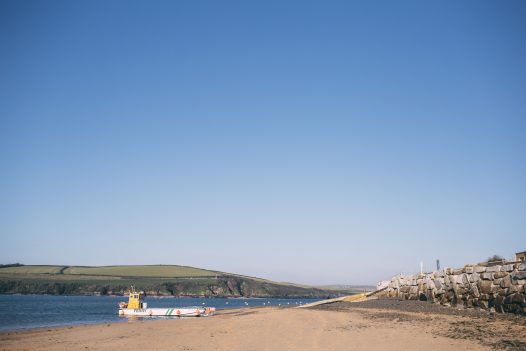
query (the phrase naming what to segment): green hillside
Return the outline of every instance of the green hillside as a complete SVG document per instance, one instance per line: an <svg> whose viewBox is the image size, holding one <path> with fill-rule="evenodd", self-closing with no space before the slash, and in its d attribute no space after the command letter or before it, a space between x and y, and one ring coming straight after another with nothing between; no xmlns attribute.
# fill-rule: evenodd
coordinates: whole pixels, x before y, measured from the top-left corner
<svg viewBox="0 0 526 351"><path fill-rule="evenodd" d="M20 265L22 266L0 267L0 274L59 274L60 272L65 266L40 265L34 265L30 266Z"/></svg>
<svg viewBox="0 0 526 351"><path fill-rule="evenodd" d="M55 266L47 265L31 266L20 265L16 266L0 266L0 294L19 294L119 295L125 294L132 285L150 295L167 296L211 297L305 297L322 298L339 296L349 294L351 290L338 291L331 289L323 289L286 283L278 283L263 279L178 265L146 265L89 267L83 266Z"/></svg>
<svg viewBox="0 0 526 351"><path fill-rule="evenodd" d="M66 268L63 272L63 274L74 275L92 275L109 276L132 277L213 277L219 273L216 272L192 267L172 265L133 265L129 266L113 266L91 267L74 266Z"/></svg>

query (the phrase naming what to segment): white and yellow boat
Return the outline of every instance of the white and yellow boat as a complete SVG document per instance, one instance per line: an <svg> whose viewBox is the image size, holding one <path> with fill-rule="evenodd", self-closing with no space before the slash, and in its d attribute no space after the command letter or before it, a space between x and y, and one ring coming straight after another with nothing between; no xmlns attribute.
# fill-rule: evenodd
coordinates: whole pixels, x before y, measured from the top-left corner
<svg viewBox="0 0 526 351"><path fill-rule="evenodd" d="M209 316L215 313L215 307L198 307L200 306L191 307L155 308L148 308L147 303L143 301L144 295L144 291L137 292L132 288L129 294L128 303L123 301L119 302L119 315L124 316L147 316L190 317Z"/></svg>

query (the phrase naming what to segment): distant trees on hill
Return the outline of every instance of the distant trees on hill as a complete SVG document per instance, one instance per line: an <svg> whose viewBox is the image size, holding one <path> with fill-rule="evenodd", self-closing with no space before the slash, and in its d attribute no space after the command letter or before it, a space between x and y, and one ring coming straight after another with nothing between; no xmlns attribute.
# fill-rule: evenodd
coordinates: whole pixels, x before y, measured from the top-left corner
<svg viewBox="0 0 526 351"><path fill-rule="evenodd" d="M15 267L24 266L23 264L19 263L11 263L9 264L0 264L0 268Z"/></svg>
<svg viewBox="0 0 526 351"><path fill-rule="evenodd" d="M500 262L505 260L505 258L499 255L496 254L490 257L486 260L487 263Z"/></svg>

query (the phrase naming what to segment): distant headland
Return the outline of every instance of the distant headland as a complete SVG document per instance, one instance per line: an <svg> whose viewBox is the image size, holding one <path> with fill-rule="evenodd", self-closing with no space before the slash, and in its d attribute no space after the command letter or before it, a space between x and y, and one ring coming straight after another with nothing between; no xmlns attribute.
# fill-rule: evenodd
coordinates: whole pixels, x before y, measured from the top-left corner
<svg viewBox="0 0 526 351"><path fill-rule="evenodd" d="M0 265L0 294L41 294L64 295L124 295L131 285L151 296L202 297L269 297L292 298L326 298L342 296L358 292L370 287L359 286L325 287L317 287L286 283L276 282L264 279L179 265L128 265L104 266L25 265L17 263Z"/></svg>

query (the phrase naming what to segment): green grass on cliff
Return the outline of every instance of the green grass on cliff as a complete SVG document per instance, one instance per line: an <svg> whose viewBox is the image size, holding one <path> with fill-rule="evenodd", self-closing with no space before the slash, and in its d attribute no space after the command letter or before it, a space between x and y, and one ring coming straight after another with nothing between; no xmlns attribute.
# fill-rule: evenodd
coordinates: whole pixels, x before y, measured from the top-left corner
<svg viewBox="0 0 526 351"><path fill-rule="evenodd" d="M66 275L81 275L104 276L129 277L150 277L169 278L192 277L212 277L219 273L212 271L192 267L172 265L132 265L130 266L113 266L91 267L86 267L74 266L66 268L62 273Z"/></svg>
<svg viewBox="0 0 526 351"><path fill-rule="evenodd" d="M7 274L23 274L21 275L30 274L58 274L65 266L40 265L32 265L24 266L4 267L0 268L0 273Z"/></svg>

